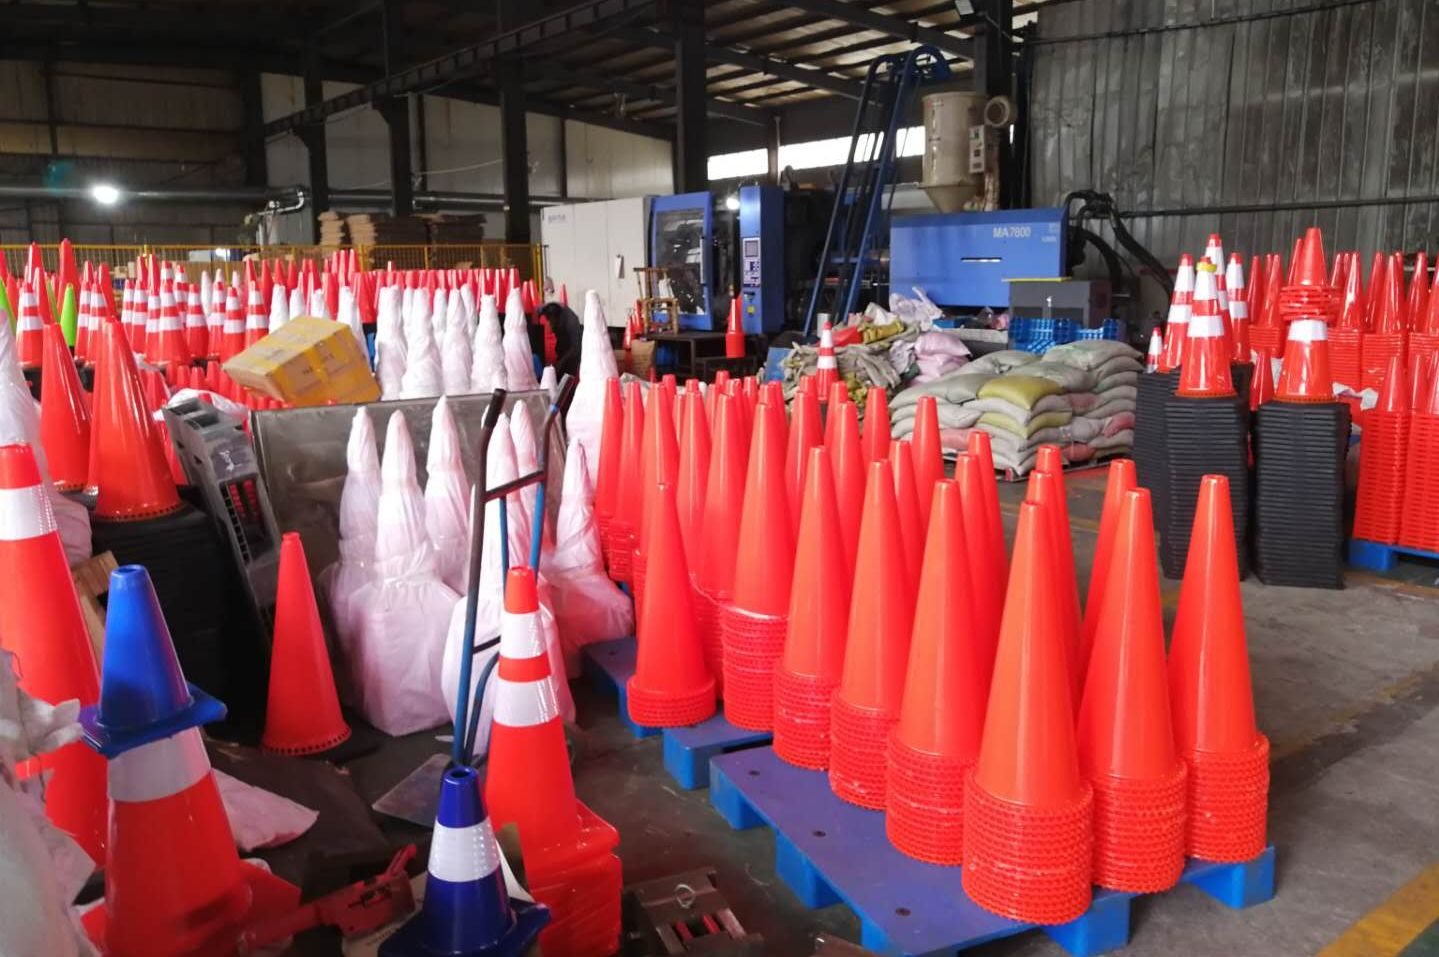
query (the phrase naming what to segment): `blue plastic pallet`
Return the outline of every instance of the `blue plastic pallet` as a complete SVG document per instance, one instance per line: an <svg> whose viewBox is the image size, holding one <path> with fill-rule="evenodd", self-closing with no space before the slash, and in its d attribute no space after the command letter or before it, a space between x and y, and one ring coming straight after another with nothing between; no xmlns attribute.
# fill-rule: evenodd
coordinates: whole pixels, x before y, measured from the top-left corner
<svg viewBox="0 0 1439 957"><path fill-rule="evenodd" d="M971 901L962 889L960 869L925 864L899 853L885 837L883 814L844 803L832 794L825 774L785 765L770 748L757 748L718 756L711 762L711 803L735 829L768 826L774 831L777 873L806 906L816 908L843 902L861 919L863 947L898 957L936 957L1035 928L989 913ZM1129 933L1130 894L1096 889L1090 911L1069 924L1039 928L1076 957L1088 957L1126 945ZM1270 846L1255 860L1236 865L1189 861L1181 881L1193 884L1230 907L1248 907L1274 897L1274 849Z"/></svg>
<svg viewBox="0 0 1439 957"><path fill-rule="evenodd" d="M585 645L582 651L582 672L591 685L599 691L617 696L619 704L619 715L636 738L646 738L660 734L662 729L638 725L629 719L627 705L627 682L634 673L636 661L636 644L633 636Z"/></svg>
<svg viewBox="0 0 1439 957"><path fill-rule="evenodd" d="M1350 539L1348 553L1348 561L1350 565L1370 570L1383 572L1393 570L1401 554L1430 560L1439 561L1439 553L1429 552L1397 545L1392 545L1359 539Z"/></svg>

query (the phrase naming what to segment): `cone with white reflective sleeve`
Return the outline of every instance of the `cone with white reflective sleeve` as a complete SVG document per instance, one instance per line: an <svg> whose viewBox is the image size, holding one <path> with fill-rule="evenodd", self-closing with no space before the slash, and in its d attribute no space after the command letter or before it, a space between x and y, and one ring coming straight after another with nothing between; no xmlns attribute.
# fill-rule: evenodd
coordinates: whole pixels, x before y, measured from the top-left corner
<svg viewBox="0 0 1439 957"><path fill-rule="evenodd" d="M131 564L114 570L110 578L104 666L98 706L82 708L80 720L86 743L108 759L111 809L104 906L93 909L84 919L86 931L108 957L178 957L231 953L245 928L290 913L299 903L299 888L240 860L198 727L225 716L225 705L186 682L146 569Z"/></svg>
<svg viewBox="0 0 1439 957"><path fill-rule="evenodd" d="M838 370L831 326L826 321L821 327L815 383L821 401L825 401L829 394L830 388L838 379Z"/></svg>
<svg viewBox="0 0 1439 957"><path fill-rule="evenodd" d="M551 917L545 905L511 899L507 892L500 851L481 796L478 773L468 766L449 769L442 778L438 809L430 851L422 910L380 946L379 957L516 957L528 950Z"/></svg>
<svg viewBox="0 0 1439 957"><path fill-rule="evenodd" d="M1164 333L1164 346L1159 365L1159 371L1164 372L1172 371L1181 365L1184 357L1187 327L1193 307L1195 286L1195 266L1190 254L1181 254Z"/></svg>

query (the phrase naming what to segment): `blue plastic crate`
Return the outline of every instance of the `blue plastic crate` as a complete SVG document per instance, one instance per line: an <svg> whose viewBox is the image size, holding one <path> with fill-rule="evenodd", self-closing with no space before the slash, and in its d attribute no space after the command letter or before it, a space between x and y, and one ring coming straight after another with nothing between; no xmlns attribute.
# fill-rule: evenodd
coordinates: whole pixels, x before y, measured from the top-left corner
<svg viewBox="0 0 1439 957"><path fill-rule="evenodd" d="M1077 340L1102 340L1121 341L1123 337L1123 325L1121 321L1115 318L1106 318L1098 327L1078 329L1076 333Z"/></svg>

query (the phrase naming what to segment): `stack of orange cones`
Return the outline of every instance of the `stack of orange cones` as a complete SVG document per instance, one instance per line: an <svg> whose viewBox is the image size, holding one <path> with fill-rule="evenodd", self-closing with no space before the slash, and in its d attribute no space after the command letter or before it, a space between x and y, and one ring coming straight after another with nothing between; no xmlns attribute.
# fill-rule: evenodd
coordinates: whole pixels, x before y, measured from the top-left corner
<svg viewBox="0 0 1439 957"><path fill-rule="evenodd" d="M822 446L809 449L784 650L774 674L774 750L781 759L797 766L820 770L828 767L830 752L830 703L842 675L850 600L850 577L834 573L835 556L844 550L829 454Z"/></svg>
<svg viewBox="0 0 1439 957"><path fill-rule="evenodd" d="M1072 678L1071 698L1077 706L1082 683L1080 668L1080 633L1082 625L1078 602L1077 579L1073 556L1072 538L1062 477L1058 473L1036 469L1030 474L1025 500L1038 506L1048 522L1051 545L1051 568L1054 592L1059 603L1057 618Z"/></svg>
<svg viewBox="0 0 1439 957"><path fill-rule="evenodd" d="M741 409L743 398L722 394L716 397L709 466L701 528L703 549L694 571L693 609L708 669L717 682L718 693L724 694L724 618L722 609L732 594L744 501L748 451L742 436Z"/></svg>
<svg viewBox="0 0 1439 957"><path fill-rule="evenodd" d="M1291 279L1279 290L1278 303L1279 319L1286 323L1302 317L1317 317L1328 323L1337 319L1340 305L1340 291L1329 285L1321 230L1311 226L1297 243L1295 255L1291 263Z"/></svg>
<svg viewBox="0 0 1439 957"><path fill-rule="evenodd" d="M970 597L973 593L960 488L954 481L942 480L935 486L900 715L887 747L886 834L900 851L921 860L943 865L963 864L965 781L978 756L989 687L992 648L987 648L974 624Z"/></svg>
<svg viewBox="0 0 1439 957"><path fill-rule="evenodd" d="M1406 479L1406 467L1410 444L1410 388L1404 362L1394 356L1376 406L1365 411L1353 527L1354 538L1387 544L1397 544L1402 525Z"/></svg>
<svg viewBox="0 0 1439 957"><path fill-rule="evenodd" d="M637 625L638 651L636 669L626 685L629 719L643 727L676 727L694 724L711 717L715 711L715 681L706 668L700 637L695 627L690 602L690 579L682 541L674 486L662 482L650 496L650 514L646 520L648 559L653 561L653 572L640 604Z"/></svg>
<svg viewBox="0 0 1439 957"><path fill-rule="evenodd" d="M1426 251L1420 250L1416 255L1408 293L1406 313L1408 318L1407 325L1409 329L1418 324L1419 318L1426 312L1429 294L1428 275L1428 260Z"/></svg>
<svg viewBox="0 0 1439 957"><path fill-rule="evenodd" d="M1176 752L1167 687L1164 633L1148 490L1125 490L1114 536L1116 542L1099 614L1100 621L1078 716L1077 740L1080 767L1094 790L1094 883L1119 891L1151 894L1174 886L1183 870L1186 844L1187 767Z"/></svg>
<svg viewBox="0 0 1439 957"><path fill-rule="evenodd" d="M7 530L0 538L0 576L14 592L0 606L0 646L15 656L21 689L38 699L55 703L76 699L83 705L93 705L99 696L99 676L90 639L65 557L52 508L33 453L28 445L0 446L0 526ZM97 865L104 862L107 821L106 772L104 760L78 742L20 765L22 779L46 774L45 813L53 823L74 838Z"/></svg>
<svg viewBox="0 0 1439 957"><path fill-rule="evenodd" d="M641 509L631 559L631 582L637 606L643 604L647 567L647 543L645 520L650 514L650 499L660 484L674 485L678 472L678 449L671 391L662 385L657 388L652 387L646 401L645 417L641 442L640 485L635 497L640 499Z"/></svg>
<svg viewBox="0 0 1439 957"><path fill-rule="evenodd" d="M146 356L149 361L162 368L188 364L191 357L187 346L181 318L172 294L167 290L161 293L157 336L147 337Z"/></svg>
<svg viewBox="0 0 1439 957"><path fill-rule="evenodd" d="M494 828L517 824L529 888L536 899L550 908L553 919L540 938L545 952L583 957L602 957L617 950L620 927L621 865L614 853L619 833L576 798L556 693L542 634L535 576L531 569L517 566L509 571L502 619L493 725L491 730L485 796Z"/></svg>
<svg viewBox="0 0 1439 957"><path fill-rule="evenodd" d="M612 552L611 525L620 497L621 458L623 441L624 409L619 380L614 376L606 380L599 459L596 473L594 514L601 541L601 549L608 563Z"/></svg>
<svg viewBox="0 0 1439 957"><path fill-rule="evenodd" d="M1275 355L1282 350L1284 339L1284 330L1279 311L1279 297L1282 272L1279 256L1270 254L1266 260L1261 286L1263 297L1257 308L1251 310L1252 323L1249 334L1251 348L1254 352ZM1258 279L1260 274L1257 270L1251 279Z"/></svg>
<svg viewBox="0 0 1439 957"><path fill-rule="evenodd" d="M871 386L866 397L862 439L864 457L867 462L883 460L888 457L890 449L891 433L886 390L880 386Z"/></svg>
<svg viewBox="0 0 1439 957"><path fill-rule="evenodd" d="M634 380L626 384L620 462L619 494L610 524L612 552L609 557L610 576L617 582L630 582L635 543L643 513L641 469L645 414L645 401L641 385Z"/></svg>
<svg viewBox="0 0 1439 957"><path fill-rule="evenodd" d="M1164 332L1164 347L1159 364L1159 371L1168 372L1179 368L1183 361L1187 327L1193 307L1195 287L1195 272L1192 257L1188 254L1183 254L1180 259Z"/></svg>
<svg viewBox="0 0 1439 957"><path fill-rule="evenodd" d="M1183 360L1176 395L1187 398L1210 398L1236 395L1230 368L1232 350L1227 342L1218 304L1215 282L1215 265L1205 256L1197 267L1192 317L1188 322Z"/></svg>
<svg viewBox="0 0 1439 957"><path fill-rule="evenodd" d="M1409 355L1425 357L1439 353L1439 268L1436 268L1434 284L1431 288L1422 312L1410 317L1412 326L1409 337Z"/></svg>
<svg viewBox="0 0 1439 957"><path fill-rule="evenodd" d="M1084 607L1079 660L1079 673L1082 680L1086 675L1112 561L1120 515L1126 493L1138 487L1136 468L1132 459L1117 459L1109 464L1105 494L1091 569L1089 586Z"/></svg>
<svg viewBox="0 0 1439 957"><path fill-rule="evenodd" d="M970 578L973 585L972 618L977 644L988 652L990 668L1001 622L1006 580L1002 533L997 553L988 532L989 517L985 508L983 491L984 477L981 457L965 451L956 458L955 478L959 486L964 514L965 539Z"/></svg>
<svg viewBox="0 0 1439 957"><path fill-rule="evenodd" d="M77 371L58 324L52 324L44 329L46 354L44 375L41 382L40 437L52 479L60 491L70 492L84 489L87 477L90 436L90 413Z"/></svg>
<svg viewBox="0 0 1439 957"><path fill-rule="evenodd" d="M809 450L823 444L820 407L818 397L812 389L802 389L796 391L791 404L791 414L786 452L785 476L791 519L798 534L805 481L805 469L809 460ZM801 384L811 380L806 377Z"/></svg>
<svg viewBox="0 0 1439 957"><path fill-rule="evenodd" d="M749 455L731 596L720 612L723 634L724 703L726 720L741 728L770 731L773 724L773 679L775 666L783 652L787 626L794 558L794 540L784 480L784 411L782 405L770 402L757 405Z"/></svg>
<svg viewBox="0 0 1439 957"><path fill-rule="evenodd" d="M925 545L925 534L919 506L910 443L905 440L891 443L888 456L894 482L896 503L899 519L900 536L905 557L906 580L912 591L917 586Z"/></svg>
<svg viewBox="0 0 1439 957"><path fill-rule="evenodd" d="M15 330L17 355L21 368L25 370L42 368L44 359L43 330L46 324L41 315L39 299L33 289L26 288L20 293L19 316ZM44 295L42 290L40 297Z"/></svg>
<svg viewBox="0 0 1439 957"><path fill-rule="evenodd" d="M920 504L921 518L927 527L933 497L932 492L935 483L944 477L944 463L938 419L937 398L926 395L917 399L913 430L910 440L915 472L916 488Z"/></svg>
<svg viewBox="0 0 1439 957"><path fill-rule="evenodd" d="M1344 283L1338 321L1328 329L1328 350L1334 380L1357 392L1362 382L1361 346L1366 308L1356 253L1340 256L1348 263L1343 279Z"/></svg>
<svg viewBox="0 0 1439 957"><path fill-rule="evenodd" d="M266 751L291 755L315 754L334 748L350 738L351 730L341 714L334 679L303 545L298 533L286 532L281 539L268 698L262 745Z"/></svg>
<svg viewBox="0 0 1439 957"><path fill-rule="evenodd" d="M1404 510L1399 539L1400 545L1428 552L1439 552L1439 358L1430 355L1414 372L1411 393L1414 397L1410 419Z"/></svg>
<svg viewBox="0 0 1439 957"><path fill-rule="evenodd" d="M909 651L914 608L913 586L905 580L906 559L898 528L899 520L890 465L884 461L869 463L858 549L867 572L862 587L853 589L842 678L832 700L829 781L834 794L847 802L866 808L885 808L886 756L890 732L899 715Z"/></svg>
<svg viewBox="0 0 1439 957"><path fill-rule="evenodd" d="M1408 335L1406 305L1403 293L1403 255L1397 252L1391 256L1380 288L1377 292L1378 300L1374 305L1373 320L1370 328L1361 338L1361 387L1377 390L1381 387L1391 358L1406 356Z"/></svg>
<svg viewBox="0 0 1439 957"><path fill-rule="evenodd" d="M87 487L96 489L95 519L113 521L133 521L167 515L183 507L163 449L157 439L134 360L117 323L106 323L102 329L100 358L96 369Z"/></svg>
<svg viewBox="0 0 1439 957"><path fill-rule="evenodd" d="M1188 855L1209 861L1236 862L1252 859L1264 850L1269 780L1269 741L1256 728L1228 483L1226 477L1210 475L1202 481L1169 654L1169 688L1176 745L1189 770Z"/></svg>
<svg viewBox="0 0 1439 957"><path fill-rule="evenodd" d="M842 574L852 576L856 566L862 509L865 498L866 478L866 463L862 452L856 403L837 401L837 393L842 390L837 387L829 402L826 443L834 478L844 550L839 559L843 561Z"/></svg>
<svg viewBox="0 0 1439 957"><path fill-rule="evenodd" d="M1041 506L1027 501L1020 506L1011 573L978 760L966 786L962 884L969 897L986 910L1017 920L1045 925L1065 923L1082 915L1091 901L1093 791L1081 774L1077 757L1071 683L1061 627L1046 517Z"/></svg>
<svg viewBox="0 0 1439 957"><path fill-rule="evenodd" d="M1249 407L1252 412L1256 411L1263 403L1273 400L1274 394L1273 359L1268 352L1261 352L1256 355L1255 367L1250 386Z"/></svg>

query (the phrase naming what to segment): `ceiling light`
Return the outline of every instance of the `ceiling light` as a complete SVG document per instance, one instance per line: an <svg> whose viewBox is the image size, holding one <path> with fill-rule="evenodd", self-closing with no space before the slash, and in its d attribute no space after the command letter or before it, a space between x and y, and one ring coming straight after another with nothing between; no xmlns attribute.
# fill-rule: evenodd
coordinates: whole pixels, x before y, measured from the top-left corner
<svg viewBox="0 0 1439 957"><path fill-rule="evenodd" d="M90 192L94 201L102 205L109 206L115 205L121 199L121 192L116 186L104 183L99 183L92 186Z"/></svg>

